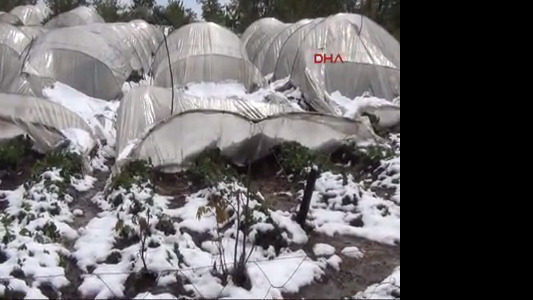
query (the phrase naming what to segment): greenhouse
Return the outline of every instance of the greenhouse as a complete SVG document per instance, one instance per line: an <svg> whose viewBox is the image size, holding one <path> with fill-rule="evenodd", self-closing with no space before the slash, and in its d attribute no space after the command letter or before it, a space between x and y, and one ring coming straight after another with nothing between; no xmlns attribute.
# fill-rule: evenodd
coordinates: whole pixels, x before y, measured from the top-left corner
<svg viewBox="0 0 533 300"><path fill-rule="evenodd" d="M17 27L4 23L0 23L0 92L8 90L19 75L23 62L23 53L24 51L31 41L26 34Z"/></svg>
<svg viewBox="0 0 533 300"><path fill-rule="evenodd" d="M188 83L206 81L216 82L227 81L237 81L249 89L262 85L262 76L255 66L250 62L238 36L225 28L213 23L199 22L184 26L173 32L168 38L168 54L165 45L161 45L155 56L153 64L154 84L161 87L184 86ZM174 81L170 81L172 76Z"/></svg>
<svg viewBox="0 0 533 300"><path fill-rule="evenodd" d="M18 17L23 25L30 26L38 26L42 25L43 21L47 18L50 12L48 8L44 7L40 7L35 5L27 5L23 6L18 6L9 12L11 14Z"/></svg>
<svg viewBox="0 0 533 300"><path fill-rule="evenodd" d="M374 96L391 100L400 95L400 45L393 37L377 24L364 16L353 14L338 14L322 19L316 19L309 22L304 20L280 31L277 29L280 25L271 21L267 22L256 21L257 26L266 28L254 30L274 35L270 39L260 35L251 35L245 44L250 57L265 57L254 61L265 75L272 71L274 80L290 76L291 83L301 89L307 102L317 111L328 113L338 113L329 99L329 94L338 91L344 96L352 99L368 92ZM266 47L252 47L256 40L269 40L271 44ZM266 67L275 65L274 70Z"/></svg>
<svg viewBox="0 0 533 300"><path fill-rule="evenodd" d="M85 121L76 114L63 106L44 99L17 95L0 94L0 126L0 140L12 138L21 134L28 134L34 142L37 149L43 152L48 151L58 146L61 141L65 140L65 130L70 130L74 129L83 130L90 134L91 130Z"/></svg>
<svg viewBox="0 0 533 300"><path fill-rule="evenodd" d="M94 8L85 6L81 6L72 10L58 15L53 18L45 24L45 27L50 28L72 27L73 26L83 25L95 23L105 23L104 19L98 14Z"/></svg>

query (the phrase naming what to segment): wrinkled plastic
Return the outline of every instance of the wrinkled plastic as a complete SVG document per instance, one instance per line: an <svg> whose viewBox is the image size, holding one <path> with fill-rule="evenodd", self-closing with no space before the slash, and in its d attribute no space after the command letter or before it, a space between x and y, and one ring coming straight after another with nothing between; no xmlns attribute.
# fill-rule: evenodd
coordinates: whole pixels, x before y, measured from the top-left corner
<svg viewBox="0 0 533 300"><path fill-rule="evenodd" d="M150 87L146 86L133 89L122 99L118 112L117 129L117 152L120 154L125 147L133 140L140 138L155 124L168 118L171 116L172 100L172 92L170 88ZM236 97L227 99L219 98L201 98L185 94L179 91L175 91L173 112L176 114L192 110L213 110L233 112L246 117L252 120L258 120L266 118L270 116L294 111L294 109L288 105L269 104L265 103L247 101Z"/></svg>
<svg viewBox="0 0 533 300"><path fill-rule="evenodd" d="M95 23L105 23L104 19L99 15L93 7L80 6L70 11L62 13L53 18L45 24L45 28L56 28L77 26L81 25L85 25Z"/></svg>
<svg viewBox="0 0 533 300"><path fill-rule="evenodd" d="M81 117L62 106L44 99L18 95L6 94L0 94L0 134L0 139L4 139L11 138L21 133L26 133L33 139L38 150L45 152L54 148L65 139L60 130L75 128L81 129L91 133L91 129Z"/></svg>
<svg viewBox="0 0 533 300"><path fill-rule="evenodd" d="M47 17L50 11L46 8L33 5L25 5L21 6L14 7L10 12L11 14L17 16L21 21L23 25L30 26L37 26L42 25L43 22Z"/></svg>
<svg viewBox="0 0 533 300"><path fill-rule="evenodd" d="M7 92L10 90L13 83L19 75L21 71L23 60L23 52L29 44L31 40L20 30L16 27L5 23L0 23L0 92Z"/></svg>
<svg viewBox="0 0 533 300"><path fill-rule="evenodd" d="M291 25L283 23L274 18L262 18L255 22L246 29L241 39L249 57L250 61L260 68L260 72L263 64L264 55L263 53L269 48L264 45L270 45L272 39L279 33Z"/></svg>
<svg viewBox="0 0 533 300"><path fill-rule="evenodd" d="M311 22L313 20L304 19L285 28L277 34L271 37L271 39L264 44L263 48L260 49L258 55L257 65L263 75L267 75L273 73L277 62L280 55L281 50L285 43L292 34L300 28L305 25Z"/></svg>
<svg viewBox="0 0 533 300"><path fill-rule="evenodd" d="M352 14L337 14L326 19L315 26L300 43L290 75L291 82L301 89L306 100L318 112L332 113L332 106L322 94L340 91L342 95L352 99L367 92L377 97L391 100L400 95L400 45L393 37L371 20L363 16ZM330 56L334 60L340 55L344 63L339 62L316 63L314 55L318 53Z"/></svg>
<svg viewBox="0 0 533 300"><path fill-rule="evenodd" d="M54 82L59 81L68 85L92 97L109 100L115 99L120 95L122 85L131 72L130 56L125 55L124 48L120 41L115 39L113 34L102 34L96 30L92 31L90 25L85 26L69 27L52 30L42 36L33 43L23 70L29 75L29 80L37 93Z"/></svg>
<svg viewBox="0 0 533 300"><path fill-rule="evenodd" d="M167 39L170 56L170 65L172 69L174 82L171 81L167 51L164 43L160 46L155 56L153 65L154 85L164 87L179 87L191 82L216 82L233 80L242 83L246 88L250 89L257 85L262 85L262 76L256 67L250 62L238 36L227 29L213 23L199 22L184 26L173 32Z"/></svg>
<svg viewBox="0 0 533 300"><path fill-rule="evenodd" d="M41 26L19 26L18 28L28 36L28 38L33 39L35 39L49 31L49 30Z"/></svg>
<svg viewBox="0 0 533 300"><path fill-rule="evenodd" d="M118 169L129 160L143 159L151 161L154 167L171 172L187 165L193 158L204 150L216 148L220 149L223 155L229 158L237 165L242 165L248 162L257 160L267 155L273 147L285 142L297 142L308 148L319 151L332 151L348 140L370 143L375 142L375 134L362 122L332 116L309 113L292 113L273 116L259 121L255 121L235 113L215 111L189 111L175 116L155 126L131 151L127 159L118 160Z"/></svg>
<svg viewBox="0 0 533 300"><path fill-rule="evenodd" d="M22 25L22 21L16 16L9 13L4 12L0 11L0 23L3 23L13 25Z"/></svg>

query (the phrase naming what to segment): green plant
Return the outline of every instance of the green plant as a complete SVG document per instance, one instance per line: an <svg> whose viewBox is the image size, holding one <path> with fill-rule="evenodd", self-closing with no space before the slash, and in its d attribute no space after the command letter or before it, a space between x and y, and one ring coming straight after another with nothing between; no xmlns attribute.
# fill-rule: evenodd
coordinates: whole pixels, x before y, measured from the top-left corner
<svg viewBox="0 0 533 300"><path fill-rule="evenodd" d="M71 177L76 176L80 176L83 170L83 166L82 157L78 154L66 151L65 149L58 149L50 152L45 155L42 159L38 160L32 168L32 176L35 180L39 179L42 173L49 170L56 169L60 169L60 176L64 178L63 182L68 185L70 183Z"/></svg>
<svg viewBox="0 0 533 300"><path fill-rule="evenodd" d="M316 152L312 151L309 149L296 142L287 142L275 147L272 151L281 166L286 173L297 176L301 176L305 174L307 169L313 165L317 165L321 169L331 169L332 165L329 156Z"/></svg>
<svg viewBox="0 0 533 300"><path fill-rule="evenodd" d="M218 182L223 181L237 177L237 172L222 156L219 149L210 149L204 151L197 156L188 169L186 173L193 182L195 184L203 187L216 185Z"/></svg>
<svg viewBox="0 0 533 300"><path fill-rule="evenodd" d="M43 226L41 230L45 236L46 236L52 240L53 241L55 241L59 239L60 235L58 230L55 224L54 223L49 221Z"/></svg>
<svg viewBox="0 0 533 300"><path fill-rule="evenodd" d="M32 148L33 142L27 137L21 135L4 142L0 144L0 169L8 169L12 170L16 169L21 161L23 161L24 157L30 153Z"/></svg>
<svg viewBox="0 0 533 300"><path fill-rule="evenodd" d="M130 189L133 184L138 184L149 181L151 177L152 164L148 161L142 160L136 160L128 163L123 169L120 174L113 178L112 187L115 189L121 187L125 189Z"/></svg>

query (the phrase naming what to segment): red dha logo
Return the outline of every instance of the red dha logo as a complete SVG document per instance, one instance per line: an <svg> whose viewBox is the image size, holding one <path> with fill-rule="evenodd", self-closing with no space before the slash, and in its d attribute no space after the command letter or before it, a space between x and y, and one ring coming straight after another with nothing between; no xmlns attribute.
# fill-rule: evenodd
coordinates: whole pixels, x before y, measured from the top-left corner
<svg viewBox="0 0 533 300"><path fill-rule="evenodd" d="M325 54L315 54L314 57L314 62L315 64L319 64L324 63L324 64L328 63L328 62L333 64L340 63L344 63L342 56L339 53L335 58L334 60L333 55L334 54L329 55L329 56Z"/></svg>

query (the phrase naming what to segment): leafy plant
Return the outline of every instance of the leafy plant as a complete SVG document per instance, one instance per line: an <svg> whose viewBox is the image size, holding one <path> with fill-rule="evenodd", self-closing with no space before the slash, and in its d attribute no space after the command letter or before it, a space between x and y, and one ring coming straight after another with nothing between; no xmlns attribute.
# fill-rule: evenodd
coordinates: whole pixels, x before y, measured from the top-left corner
<svg viewBox="0 0 533 300"><path fill-rule="evenodd" d="M197 156L186 172L188 176L193 182L195 184L204 187L216 185L218 182L237 177L237 172L222 156L219 149L209 149L211 150L206 150Z"/></svg>
<svg viewBox="0 0 533 300"><path fill-rule="evenodd" d="M273 154L276 158L283 169L287 174L291 174L296 176L300 176L304 175L309 167L316 165L321 169L332 169L332 164L328 156L317 152L312 151L309 149L296 142L290 142L279 145L272 150Z"/></svg>
<svg viewBox="0 0 533 300"><path fill-rule="evenodd" d="M23 159L27 155L32 151L32 147L33 143L28 137L20 135L14 138L4 142L0 144L0 169L4 169L15 170Z"/></svg>
<svg viewBox="0 0 533 300"><path fill-rule="evenodd" d="M42 159L38 160L32 169L32 177L36 180L46 171L54 169L60 169L60 176L64 178L64 182L68 184L73 176L80 176L83 170L83 166L82 157L78 154L70 152L64 149L60 149L49 152Z"/></svg>
<svg viewBox="0 0 533 300"><path fill-rule="evenodd" d="M136 161L129 162L123 169L120 174L113 178L112 188L117 188L121 187L125 189L130 189L133 184L138 184L149 181L151 178L152 165L151 162L143 160L134 160Z"/></svg>

